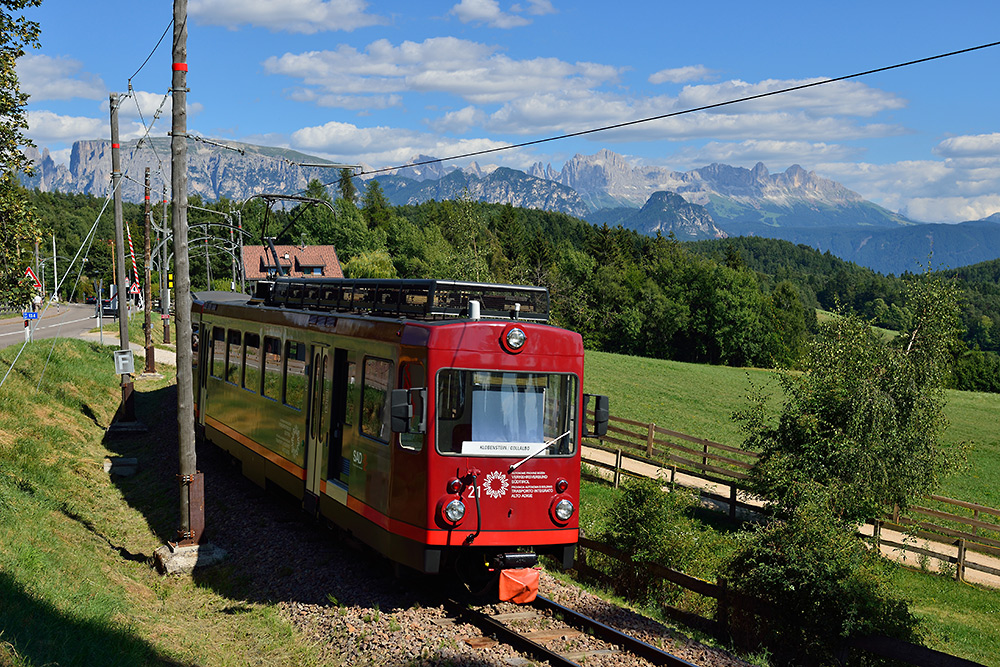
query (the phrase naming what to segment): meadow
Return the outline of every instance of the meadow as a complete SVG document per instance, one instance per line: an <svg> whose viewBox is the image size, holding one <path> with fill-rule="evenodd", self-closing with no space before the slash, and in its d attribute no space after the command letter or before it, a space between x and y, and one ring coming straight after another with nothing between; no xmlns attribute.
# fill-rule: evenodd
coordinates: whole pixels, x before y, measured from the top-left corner
<svg viewBox="0 0 1000 667"><path fill-rule="evenodd" d="M760 389L770 396L769 404L776 414L783 400L777 371L758 369L746 369L685 363L587 351L586 356L584 386L586 392L610 395L611 415L643 422L651 422L668 429L733 446L742 446L743 435L732 414L749 406L748 393ZM1000 509L1000 394L994 394L946 390L944 411L949 423L941 438L943 446L957 450L964 442L969 446L966 467L943 480L939 494Z"/></svg>

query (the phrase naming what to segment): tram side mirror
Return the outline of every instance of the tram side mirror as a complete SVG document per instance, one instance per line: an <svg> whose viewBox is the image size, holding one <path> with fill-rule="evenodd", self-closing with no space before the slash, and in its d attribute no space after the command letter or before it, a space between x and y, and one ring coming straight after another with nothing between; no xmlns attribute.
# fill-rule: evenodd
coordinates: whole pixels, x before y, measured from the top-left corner
<svg viewBox="0 0 1000 667"><path fill-rule="evenodd" d="M426 433L425 413L425 403L426 389L421 388L417 389L393 389L390 394L391 408L391 430L396 433Z"/></svg>
<svg viewBox="0 0 1000 667"><path fill-rule="evenodd" d="M602 437L607 433L609 417L609 396L584 394L583 399L583 412L584 418L583 437ZM593 418L591 422L591 399L593 399L594 406L592 412Z"/></svg>

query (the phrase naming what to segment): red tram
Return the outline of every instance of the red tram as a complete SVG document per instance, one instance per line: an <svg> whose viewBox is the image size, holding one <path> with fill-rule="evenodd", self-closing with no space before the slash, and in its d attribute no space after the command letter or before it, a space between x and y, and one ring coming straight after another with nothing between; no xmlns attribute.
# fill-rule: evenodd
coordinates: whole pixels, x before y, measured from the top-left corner
<svg viewBox="0 0 1000 667"><path fill-rule="evenodd" d="M209 293L194 297L192 322L200 343L195 360L195 420L201 434L240 461L243 473L261 486L275 486L299 498L307 511L322 515L394 561L428 574L452 567L496 570L531 567L541 552L553 555L567 568L572 565L577 540L581 437L603 434L607 423L607 397L582 394L584 354L580 335L548 325L548 292L543 288L429 280L282 279L259 285L256 296Z"/></svg>

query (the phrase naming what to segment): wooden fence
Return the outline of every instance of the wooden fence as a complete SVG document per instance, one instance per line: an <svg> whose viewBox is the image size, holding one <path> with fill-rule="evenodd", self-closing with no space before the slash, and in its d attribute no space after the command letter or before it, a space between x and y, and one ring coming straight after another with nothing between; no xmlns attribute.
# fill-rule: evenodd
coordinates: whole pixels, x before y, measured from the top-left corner
<svg viewBox="0 0 1000 667"><path fill-rule="evenodd" d="M580 537L575 568L581 574L608 583L611 577L586 563L588 552L595 552L645 570L655 576L716 601L714 617L709 618L690 612L671 607L664 607L664 612L669 616L689 626L714 635L723 641L728 642L732 634L731 620L736 610L767 618L778 617L777 609L769 602L753 598L728 587L723 580L715 584L654 563L634 563L629 555L611 546ZM903 641L886 637L870 636L851 639L845 648L854 648L919 667L984 667L978 663Z"/></svg>
<svg viewBox="0 0 1000 667"><path fill-rule="evenodd" d="M587 446L613 454L615 458L613 465L584 455L583 463L608 472L611 482L617 487L623 475L640 476L639 472L627 469L626 460L647 464L670 471L670 483L674 482L678 472L729 488L726 496L703 491L702 494L728 504L730 517L735 518L739 507L760 512L760 506L740 500L740 495L747 499L746 481L758 455L753 452L676 432L655 425L611 416L607 434L596 441L592 440ZM1000 577L1000 568L968 560L969 552L1000 558L1000 510L932 494L926 498L939 508L916 506L910 508L906 517L896 512L873 522L872 532L880 545L935 559L954 566L955 577L963 581L968 569ZM909 537L901 541L883 535L883 529L897 531L927 542L920 547Z"/></svg>

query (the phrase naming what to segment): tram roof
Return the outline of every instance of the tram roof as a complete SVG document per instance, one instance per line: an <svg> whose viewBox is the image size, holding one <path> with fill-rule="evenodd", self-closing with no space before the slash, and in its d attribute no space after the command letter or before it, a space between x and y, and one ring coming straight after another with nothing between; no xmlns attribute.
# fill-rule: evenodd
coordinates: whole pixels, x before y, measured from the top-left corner
<svg viewBox="0 0 1000 667"><path fill-rule="evenodd" d="M436 320L469 316L469 301L480 302L480 317L495 319L519 319L537 322L547 322L549 318L549 301L547 289L543 287L429 279L351 279L329 278L280 278L273 282L259 282L251 302L269 306L329 312L344 312L420 320Z"/></svg>

